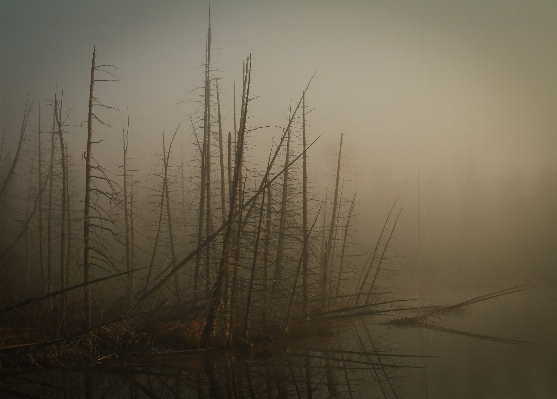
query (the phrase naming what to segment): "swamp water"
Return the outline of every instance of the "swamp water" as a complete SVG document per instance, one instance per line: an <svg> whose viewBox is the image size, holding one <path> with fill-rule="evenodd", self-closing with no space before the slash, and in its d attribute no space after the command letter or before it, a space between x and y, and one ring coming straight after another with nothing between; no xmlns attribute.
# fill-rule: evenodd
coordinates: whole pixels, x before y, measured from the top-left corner
<svg viewBox="0 0 557 399"><path fill-rule="evenodd" d="M82 368L60 368L56 370L6 374L0 380L0 397L59 398L325 398L333 397L346 398L554 398L557 393L557 304L549 290L534 288L433 317L419 327L385 325L394 315L360 316L337 320L330 331L280 344L261 344L243 351L160 351L133 358L119 358L117 354L97 359L97 364ZM455 303L454 299L432 298L429 303ZM403 316L412 317L414 311L410 310ZM393 317L401 317L399 311Z"/></svg>

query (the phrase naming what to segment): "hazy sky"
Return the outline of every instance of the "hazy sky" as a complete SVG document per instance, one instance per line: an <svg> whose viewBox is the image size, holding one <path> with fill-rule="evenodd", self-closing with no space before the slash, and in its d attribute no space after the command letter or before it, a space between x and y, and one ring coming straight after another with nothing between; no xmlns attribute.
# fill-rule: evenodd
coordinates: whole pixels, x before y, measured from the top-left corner
<svg viewBox="0 0 557 399"><path fill-rule="evenodd" d="M232 120L231 99L233 79L239 80L242 60L251 52L253 59L253 94L259 97L252 109L258 123L269 125L284 124L284 115L317 69L317 73L308 96L308 105L316 109L310 120L313 130L328 140L345 131L358 146L366 148L364 156L426 160L442 160L473 156L491 159L555 159L557 144L557 2L501 2L485 1L321 2L216 1L212 2L213 60L228 98L224 105L228 123ZM196 95L189 92L201 84L208 2L174 1L1 1L0 66L1 123L10 133L15 114L21 113L27 92L33 99L51 99L56 88L65 89L66 105L76 105L71 118L76 122L85 119L90 58L93 45L97 46L99 62L118 66L119 83L98 85L97 94L103 102L124 109L129 106L133 127L142 129L141 137L161 133L162 112L166 110L165 128L172 131L178 123L188 124L183 115L195 110ZM115 119L125 120L124 114Z"/></svg>
<svg viewBox="0 0 557 399"><path fill-rule="evenodd" d="M439 209L439 204L423 199L436 196L438 185L426 182L452 180L447 189L454 200L447 215L462 215L462 193L474 185L468 179L477 178L488 186L507 172L511 197L530 188L521 178L520 170L528 169L527 182L544 171L557 169L557 2L517 1L314 1L211 1L214 76L220 77L226 131L232 129L232 84L241 80L242 59L252 53L252 82L251 127L285 125L289 107L295 104L313 74L317 71L306 98L313 111L308 117L310 137L322 137L311 155L317 180L331 170L340 133L346 133L345 170L358 187L363 213L370 202L386 209L401 193L409 232L421 213L424 220L446 224L440 235L462 230L462 219L451 226L443 216L428 216L426 209ZM119 83L97 83L96 96L105 104L121 110L98 112L114 129L97 126L95 135L106 142L95 151L109 157L120 157L120 131L130 113L130 154L143 168L155 162L153 154L160 147L162 130L170 134L180 125L180 141L190 148L193 142L190 115L199 110L201 87L209 3L205 1L0 1L0 128L6 130L6 147L14 147L26 97L39 100L51 100L56 90L64 90L64 105L72 107L68 139L76 154L83 152L86 129L78 124L86 119L91 53L96 44L99 64L115 64ZM252 142L263 143L255 150L266 157L269 141L281 131L277 128L255 130ZM552 190L543 201L547 221L554 217ZM472 175L457 188L465 164ZM535 209L541 194L525 200ZM418 213L417 192L422 180L424 185ZM508 215L501 214L492 224L499 225ZM413 243L417 237L408 233L405 240ZM531 219L530 228L535 231L537 220ZM498 250L514 245L505 241ZM507 229L519 231L519 226L511 224ZM481 231L488 235L491 224Z"/></svg>

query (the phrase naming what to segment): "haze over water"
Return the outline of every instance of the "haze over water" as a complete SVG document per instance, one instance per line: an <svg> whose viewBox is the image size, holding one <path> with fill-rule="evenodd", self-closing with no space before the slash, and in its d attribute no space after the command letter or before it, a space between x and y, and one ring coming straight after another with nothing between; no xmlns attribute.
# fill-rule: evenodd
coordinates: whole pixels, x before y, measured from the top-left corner
<svg viewBox="0 0 557 399"><path fill-rule="evenodd" d="M211 5L212 63L222 94L224 131L233 131L234 82L238 108L244 58L252 55L249 128L263 127L250 132L248 160L254 169L264 169L272 143L276 144L290 113L311 79L306 98L309 141L320 138L309 152L309 178L316 202L332 194L340 133L345 134L342 164L346 202L357 191L356 220L352 240L365 248L373 247L393 202L403 209L394 239L388 268L394 272L383 283L399 298L416 298L428 305L445 305L521 284L535 286L532 290L476 306L464 314L447 317L442 326L537 343L532 347L508 345L430 331L386 329L408 352L440 356L426 361L427 376L420 371L396 382L411 397L489 397L548 398L556 396L557 270L557 3L530 1L502 2L483 1L285 2L212 1ZM99 110L100 118L112 127L96 126L96 159L107 167L117 169L121 158L121 131L130 119L129 156L138 180L146 182L137 197L147 200L149 175L156 170L163 131L167 137L178 130L174 150L193 160L197 150L191 120L202 118L203 70L209 2L86 1L45 2L0 0L0 132L5 132L0 177L4 177L14 154L26 98L44 102L63 90L65 107L72 107L66 139L80 177L86 167L80 156L85 147L90 64L94 45L100 64L114 64L119 81L99 83L95 92L102 103L120 110Z"/></svg>

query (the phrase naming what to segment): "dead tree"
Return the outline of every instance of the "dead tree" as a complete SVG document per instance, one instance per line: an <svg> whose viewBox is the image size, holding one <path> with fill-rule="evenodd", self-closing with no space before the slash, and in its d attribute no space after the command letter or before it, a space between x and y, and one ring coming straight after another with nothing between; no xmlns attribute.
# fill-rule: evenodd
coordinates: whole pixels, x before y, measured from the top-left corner
<svg viewBox="0 0 557 399"><path fill-rule="evenodd" d="M44 250L43 243L44 245L43 232L43 213L42 206L43 202L42 195L42 191L40 189L38 199L38 208L39 212L38 217L38 228L39 250L39 262L41 274L42 284L42 293L43 295L47 293L46 278L46 274L44 258ZM40 186L42 182L42 157L41 134L42 136L41 127L41 113L40 102L39 102L38 125L38 185Z"/></svg>
<svg viewBox="0 0 557 399"><path fill-rule="evenodd" d="M244 326L243 335L244 339L248 340L249 324L249 319L251 307L254 282L256 266L257 262L257 257L259 245L262 221L265 202L265 193L262 194L262 203L261 201L259 220L258 224L255 244L251 271L250 280L248 287L248 294L246 310Z"/></svg>
<svg viewBox="0 0 557 399"><path fill-rule="evenodd" d="M387 226L392 212L396 205L398 198L397 198L391 208L388 214L381 231L375 246L373 250L369 256L366 265L369 261L369 266L366 268L364 264L364 269L362 269L360 277L356 288L355 297L355 306L359 305L359 301L365 285L373 267L375 260L377 257L380 245L386 232Z"/></svg>
<svg viewBox="0 0 557 399"><path fill-rule="evenodd" d="M302 173L302 225L303 237L305 238L307 234L307 214L308 210L307 203L307 165L306 142L306 123L305 100L305 93L302 98L302 142L303 150ZM308 256L307 243L304 242L302 259L303 267L302 265L303 279L303 307L304 317L307 318L309 314L308 303Z"/></svg>
<svg viewBox="0 0 557 399"><path fill-rule="evenodd" d="M20 132L17 150L13 160L11 166L0 190L0 200L5 193L9 183L14 176L16 167L17 166L21 150L24 140L28 119L32 108L32 104L28 106L28 103L26 103L24 111L23 119L21 127ZM3 140L2 145L3 147Z"/></svg>
<svg viewBox="0 0 557 399"><path fill-rule="evenodd" d="M264 315L266 314L266 310L268 297L268 278L270 263L270 255L271 233L272 202L272 185L268 184L267 189L266 220L265 233L264 245L263 266L263 283L264 299L263 304L264 310Z"/></svg>
<svg viewBox="0 0 557 399"><path fill-rule="evenodd" d="M225 172L223 148L222 123L221 109L220 102L220 97L218 83L218 79L216 83L217 97L217 103L218 123L219 147L220 173L221 177L220 181L221 189L221 207L222 219L221 223L225 222L226 215L225 202L226 193L225 192Z"/></svg>
<svg viewBox="0 0 557 399"><path fill-rule="evenodd" d="M166 178L164 178L163 183L159 205L159 217L157 227L157 231L155 239L154 246L151 257L151 260L149 265L147 277L145 285L145 289L147 292L152 277L158 245L162 228L162 224L164 216L164 208L166 192L166 188L165 186L166 182ZM166 155L166 151L164 147L164 134L163 137L163 169L166 170L166 161L165 159Z"/></svg>
<svg viewBox="0 0 557 399"><path fill-rule="evenodd" d="M55 106L52 125L51 138L50 167L49 165L49 187L48 204L47 227L47 293L52 292L52 275L53 261L52 257L53 249L53 234L52 230L53 208L53 199L54 167L55 145L56 119L56 115L57 111ZM49 301L51 311L53 306L52 298L50 298Z"/></svg>
<svg viewBox="0 0 557 399"><path fill-rule="evenodd" d="M183 217L182 225L183 237L184 241L183 242L184 248L187 248L188 243L187 224L186 200L185 199L185 172L184 161L183 144L183 140L181 140L181 146L180 150L181 156L181 189L182 199L181 197L182 203L182 219Z"/></svg>
<svg viewBox="0 0 557 399"><path fill-rule="evenodd" d="M131 243L131 270L135 270L135 245L134 222L134 202L133 198L134 192L134 182L132 177L130 180L131 187L130 188L130 212L129 219L130 223ZM133 294L134 285L134 281L133 277L129 277L129 289Z"/></svg>
<svg viewBox="0 0 557 399"><path fill-rule="evenodd" d="M287 134L287 140L285 162L285 169L283 178L283 182L281 202L277 249L273 279L271 291L271 312L275 313L277 309L277 297L279 289L279 284L281 283L282 267L284 252L284 243L286 232L286 212L288 193L288 179L289 175L287 166L289 163L291 133L289 128Z"/></svg>
<svg viewBox="0 0 557 399"><path fill-rule="evenodd" d="M95 65L97 54L95 47L93 47L93 57L91 60L91 80L89 86L89 113L87 117L87 148L85 172L85 208L83 212L83 281L86 285L89 281L91 265L91 235L90 231L91 225L91 188L92 173L93 127L93 108L95 81ZM84 319L83 326L84 330L88 330L91 326L90 295L91 289L87 284L83 290L83 313Z"/></svg>
<svg viewBox="0 0 557 399"><path fill-rule="evenodd" d="M72 247L72 239L71 206L70 181L69 167L69 163L70 159L68 154L67 143L66 143L64 148L66 163L65 161L66 174L67 178L66 193L65 192L66 198L67 222L67 255L65 269L65 287L69 287L70 280L70 270Z"/></svg>
<svg viewBox="0 0 557 399"><path fill-rule="evenodd" d="M30 273L31 269L30 248L30 244L29 229L26 229L25 233L24 242L25 254L24 258L25 262L25 289L27 294L31 293L30 292ZM26 198L26 202L25 219L27 220L29 216L30 208L32 187L33 165L31 165L29 173L28 187L27 192Z"/></svg>
<svg viewBox="0 0 557 399"><path fill-rule="evenodd" d="M178 130L177 128L169 146L168 153L165 153L164 134L163 137L163 150L164 170L164 174L163 189L165 190L166 198L166 206L167 220L172 260L171 265L172 269L176 263L176 254L174 244L174 237L172 227L172 220L170 204L168 173L169 161L172 144ZM179 277L177 273L174 275L176 302L179 303L180 301L180 292L179 294L180 286Z"/></svg>
<svg viewBox="0 0 557 399"><path fill-rule="evenodd" d="M323 268L322 296L325 303L328 301L330 279L329 274L330 274L329 265L333 244L333 238L336 224L339 184L341 160L342 148L343 135L341 134L336 175L336 179L332 213L328 239L326 247Z"/></svg>
<svg viewBox="0 0 557 399"><path fill-rule="evenodd" d="M62 163L61 167L62 171L62 196L61 221L60 256L60 290L64 290L66 279L65 273L66 265L66 217L67 197L66 193L68 189L67 171L66 164L67 163L64 143L62 131L62 121L61 117L62 101L61 99L59 109L56 95L55 93L54 110L61 151L61 157ZM60 314L62 318L65 318L66 308L66 295L60 295Z"/></svg>
<svg viewBox="0 0 557 399"><path fill-rule="evenodd" d="M130 231L130 227L128 203L128 189L127 160L129 125L129 115L128 117L128 123L126 133L122 128L123 157L123 181L124 203L124 216L125 228L126 272L131 272L131 254ZM126 290L128 302L131 300L132 292L132 284L133 274L129 273Z"/></svg>
<svg viewBox="0 0 557 399"><path fill-rule="evenodd" d="M378 276L380 269L381 271L381 266L385 258L385 255L396 228L396 225L400 216L402 209L401 209L398 214L392 226L391 231L387 240L385 244L377 265L374 277L371 283L366 300L366 304L369 303L370 298Z"/></svg>
<svg viewBox="0 0 557 399"><path fill-rule="evenodd" d="M25 233L31 222L38 206L38 199L40 194L45 190L47 183L49 179L49 175L47 175L45 181L42 185L39 192L35 198L34 202L34 206L19 234L15 237L11 244L0 253L0 262L4 260L9 252L10 252Z"/></svg>
<svg viewBox="0 0 557 399"><path fill-rule="evenodd" d="M343 243L342 247L340 260L339 271L337 280L337 284L335 292L335 298L338 298L340 293L340 285L342 277L344 266L345 252L347 244L347 240L350 223L351 218L355 203L356 193L355 193L352 199L347 218L346 223L344 230L344 234Z"/></svg>
<svg viewBox="0 0 557 399"><path fill-rule="evenodd" d="M207 38L206 60L205 67L205 88L204 127L205 153L205 172L206 208L206 233L205 237L209 237L212 233L212 210L211 181L211 81L210 74L211 52L211 36L210 9L209 12L209 20ZM205 259L206 289L207 297L209 295L211 280L211 271L210 246L207 245Z"/></svg>
<svg viewBox="0 0 557 399"><path fill-rule="evenodd" d="M84 259L83 261L84 275L83 283L87 284L90 279L91 255L91 237L90 233L91 223L91 208L92 154L93 132L93 117L94 91L96 63L96 48L94 47L91 66L90 79L89 105L87 131L88 132L86 154L86 174L85 189L84 212L84 242L83 253ZM85 285L83 299L84 321L84 330L89 329L91 325L90 298L90 289L89 285Z"/></svg>
<svg viewBox="0 0 557 399"><path fill-rule="evenodd" d="M92 319L91 308L91 293L89 284L91 272L93 250L99 256L101 261L108 262L112 267L116 267L110 258L110 253L103 249L101 243L96 241L96 234L93 234L93 229L100 229L119 239L114 231L115 223L111 218L100 217L101 209L92 199L93 195L102 195L112 202L121 203L114 181L108 177L104 168L97 164L93 165L92 145L98 143L93 141L93 118L102 124L106 125L94 112L94 106L102 106L109 109L114 109L101 103L94 95L95 82L107 82L118 81L118 78L103 68L110 67L114 65L96 65L96 47L94 47L91 64L87 126L87 143L85 155L86 165L83 229L83 282L85 283L83 295L83 309L84 313L83 323L85 331L90 328ZM93 178L109 185L110 191L104 191L97 188L93 182ZM96 70L109 75L114 78L100 79L95 79ZM103 221L112 225L111 229L101 225ZM93 216L92 212L96 212L97 216ZM94 169L99 175L93 174ZM100 220L100 224L93 221Z"/></svg>
<svg viewBox="0 0 557 399"><path fill-rule="evenodd" d="M241 248L240 243L242 235L242 229L241 231L243 213L242 211L244 203L243 191L244 193L246 191L242 189L242 182L240 179L238 190L237 208L238 210L233 223L233 232L232 247L234 250L234 256L230 259L233 266L232 282L228 284L228 310L227 343L229 347L232 341L234 324L235 310L235 302L237 295L238 277L240 262L240 252ZM242 166L240 165L240 170L238 174L241 175L241 170ZM228 278L230 281L230 276Z"/></svg>
<svg viewBox="0 0 557 399"><path fill-rule="evenodd" d="M197 237L197 246L200 246L203 241L204 220L205 208L205 192L206 194L205 186L206 172L205 174L206 166L205 158L206 150L206 142L203 138L203 145L200 151L201 153L201 163L200 178L201 182L200 187L199 210L198 222ZM194 299L197 298L198 293L199 289L199 285L201 264L201 252L197 252L196 261L194 272Z"/></svg>
<svg viewBox="0 0 557 399"><path fill-rule="evenodd" d="M239 174L243 159L244 139L249 99L250 76L251 70L251 60L249 56L245 63L244 82L244 87L240 125L238 133L238 143L236 151L234 175L228 215L228 222L224 236L222 253L219 264L219 268L212 292L207 313L207 317L200 342L200 347L207 347L212 334L219 306L221 302L221 296L224 283L228 274L228 258L230 255L232 232L232 223L234 215L237 190L239 183Z"/></svg>

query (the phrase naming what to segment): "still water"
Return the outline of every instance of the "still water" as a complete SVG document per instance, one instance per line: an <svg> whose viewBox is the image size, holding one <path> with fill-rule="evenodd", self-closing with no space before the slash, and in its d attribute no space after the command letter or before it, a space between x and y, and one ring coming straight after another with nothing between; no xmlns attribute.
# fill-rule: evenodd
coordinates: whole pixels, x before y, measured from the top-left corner
<svg viewBox="0 0 557 399"><path fill-rule="evenodd" d="M182 351L164 352L124 359L116 355L98 360L97 365L85 368L52 370L2 376L0 383L0 397L59 398L329 398L556 398L557 393L557 304L550 291L535 288L474 305L453 313L440 315L428 320L425 326L400 327L382 324L388 319L375 316L354 317L337 322L332 331L281 345L262 345L240 352L212 352ZM429 298L430 303L447 304L472 298L475 294L460 298ZM521 343L504 343L501 339L525 341Z"/></svg>

